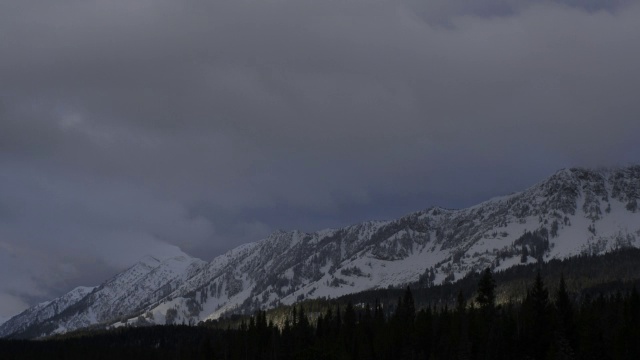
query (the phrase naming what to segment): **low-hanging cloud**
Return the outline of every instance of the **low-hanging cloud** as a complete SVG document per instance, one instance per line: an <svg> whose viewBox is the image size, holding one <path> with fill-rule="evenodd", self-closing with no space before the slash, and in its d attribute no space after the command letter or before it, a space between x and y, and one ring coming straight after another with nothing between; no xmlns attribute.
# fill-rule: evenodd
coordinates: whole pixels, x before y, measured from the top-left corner
<svg viewBox="0 0 640 360"><path fill-rule="evenodd" d="M8 299L0 317L77 285L93 285L150 251L167 254L183 251L208 258L243 242L257 240L279 227L313 230L372 218L391 217L432 205L464 207L494 195L523 189L561 167L613 165L639 161L640 103L635 99L640 91L640 5L635 1L582 2L576 1L450 1L319 0L127 1L23 1L0 4L0 227L0 295Z"/></svg>

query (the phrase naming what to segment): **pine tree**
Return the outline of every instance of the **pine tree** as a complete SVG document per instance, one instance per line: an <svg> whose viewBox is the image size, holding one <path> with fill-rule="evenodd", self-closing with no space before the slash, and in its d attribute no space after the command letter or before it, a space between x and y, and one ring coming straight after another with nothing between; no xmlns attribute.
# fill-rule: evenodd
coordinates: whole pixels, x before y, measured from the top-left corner
<svg viewBox="0 0 640 360"><path fill-rule="evenodd" d="M407 323L412 324L414 323L416 309L413 295L411 291L410 287L407 287L403 297L404 313L404 319Z"/></svg>
<svg viewBox="0 0 640 360"><path fill-rule="evenodd" d="M383 309L378 298L377 297L375 301L374 314L374 321L377 325L381 326L380 325L384 324L384 322L385 318Z"/></svg>
<svg viewBox="0 0 640 360"><path fill-rule="evenodd" d="M351 301L349 301L345 309L344 314L344 326L352 329L355 328L356 322L356 315L355 310Z"/></svg>
<svg viewBox="0 0 640 360"><path fill-rule="evenodd" d="M521 263L527 263L529 254L528 249L529 248L525 245L523 245L522 248Z"/></svg>
<svg viewBox="0 0 640 360"><path fill-rule="evenodd" d="M356 330L356 314L353 306L350 300L345 309L344 315L343 338L345 342L345 350L354 358L357 351L356 348L355 334Z"/></svg>
<svg viewBox="0 0 640 360"><path fill-rule="evenodd" d="M534 309L537 315L541 315L546 313L548 309L549 305L549 296L548 291L545 287L540 273L538 270L533 287L530 293L531 300L533 301Z"/></svg>
<svg viewBox="0 0 640 360"><path fill-rule="evenodd" d="M551 337L550 304L548 291L544 285L540 272L538 271L533 285L528 293L523 306L525 314L528 343L530 346L530 354L536 359L545 359L551 342Z"/></svg>
<svg viewBox="0 0 640 360"><path fill-rule="evenodd" d="M556 318L557 329L554 333L553 342L555 357L561 359L569 359L573 358L576 346L576 333L574 321L573 305L572 305L564 278L564 274L560 274L560 283L556 292L554 305Z"/></svg>
<svg viewBox="0 0 640 360"><path fill-rule="evenodd" d="M566 288L565 280L563 273L561 276L559 286L555 298L555 307L560 335L566 339L573 348L576 343L574 319L573 321L574 313L573 306Z"/></svg>
<svg viewBox="0 0 640 360"><path fill-rule="evenodd" d="M466 309L466 301L462 292L462 290L459 290L457 297L457 303L456 310L458 314L464 314Z"/></svg>
<svg viewBox="0 0 640 360"><path fill-rule="evenodd" d="M496 285L491 272L490 268L484 269L484 271L479 281L478 286L478 292L476 300L480 307L484 311L492 311L495 306L495 291Z"/></svg>

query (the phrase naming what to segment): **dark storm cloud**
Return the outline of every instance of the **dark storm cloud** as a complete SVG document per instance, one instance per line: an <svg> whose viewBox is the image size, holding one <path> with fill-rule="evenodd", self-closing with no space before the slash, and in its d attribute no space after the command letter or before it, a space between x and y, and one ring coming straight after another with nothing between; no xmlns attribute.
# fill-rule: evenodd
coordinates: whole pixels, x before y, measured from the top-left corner
<svg viewBox="0 0 640 360"><path fill-rule="evenodd" d="M277 228L312 230L373 218L388 218L433 205L461 207L530 185L562 167L612 165L638 161L640 70L640 7L636 1L491 1L452 0L256 1L24 1L4 1L0 7L0 290L1 315L82 284L92 285L150 251L173 254L176 246L193 255L208 258L243 242L258 240Z"/></svg>

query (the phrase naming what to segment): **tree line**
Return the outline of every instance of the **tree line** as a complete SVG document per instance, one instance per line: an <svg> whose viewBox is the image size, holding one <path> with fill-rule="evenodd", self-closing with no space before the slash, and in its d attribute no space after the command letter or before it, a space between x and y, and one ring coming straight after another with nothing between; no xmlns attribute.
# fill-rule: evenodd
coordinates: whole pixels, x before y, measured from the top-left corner
<svg viewBox="0 0 640 360"><path fill-rule="evenodd" d="M563 276L550 290L539 271L527 288L524 300L496 303L496 283L490 268L479 274L475 296L468 299L460 290L454 305L435 306L431 305L417 309L412 291L408 287L398 298L392 313L381 302L336 304L321 314L309 314L303 305L294 306L282 325L276 326L263 310L243 319L237 328L218 322L202 323L198 326L161 326L119 329L95 332L80 332L45 340L0 340L0 358L5 359L202 359L254 359L258 360L295 359L640 359L640 296L635 289L593 296L587 295L577 300L569 295Z"/></svg>

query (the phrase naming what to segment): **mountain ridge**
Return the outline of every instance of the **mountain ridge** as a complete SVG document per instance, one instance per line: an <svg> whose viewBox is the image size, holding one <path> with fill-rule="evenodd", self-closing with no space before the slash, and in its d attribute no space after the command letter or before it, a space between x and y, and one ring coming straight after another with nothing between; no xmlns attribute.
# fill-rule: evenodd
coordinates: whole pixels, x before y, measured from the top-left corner
<svg viewBox="0 0 640 360"><path fill-rule="evenodd" d="M421 280L427 285L453 281L470 272L488 267L502 269L524 262L542 261L584 253L601 253L619 247L638 247L640 237L640 213L637 208L640 195L640 165L619 168L594 170L582 168L563 169L523 191L493 198L470 207L461 209L428 208L392 220L368 221L336 229L326 229L310 233L278 230L261 240L239 246L207 262L186 256L161 260L156 267L140 262L96 288L72 305L46 319L31 317L20 322L12 318L0 327L0 336L21 333L31 338L100 324L111 326L198 322L232 312L244 313L310 298L339 296L364 290L400 285Z"/></svg>

